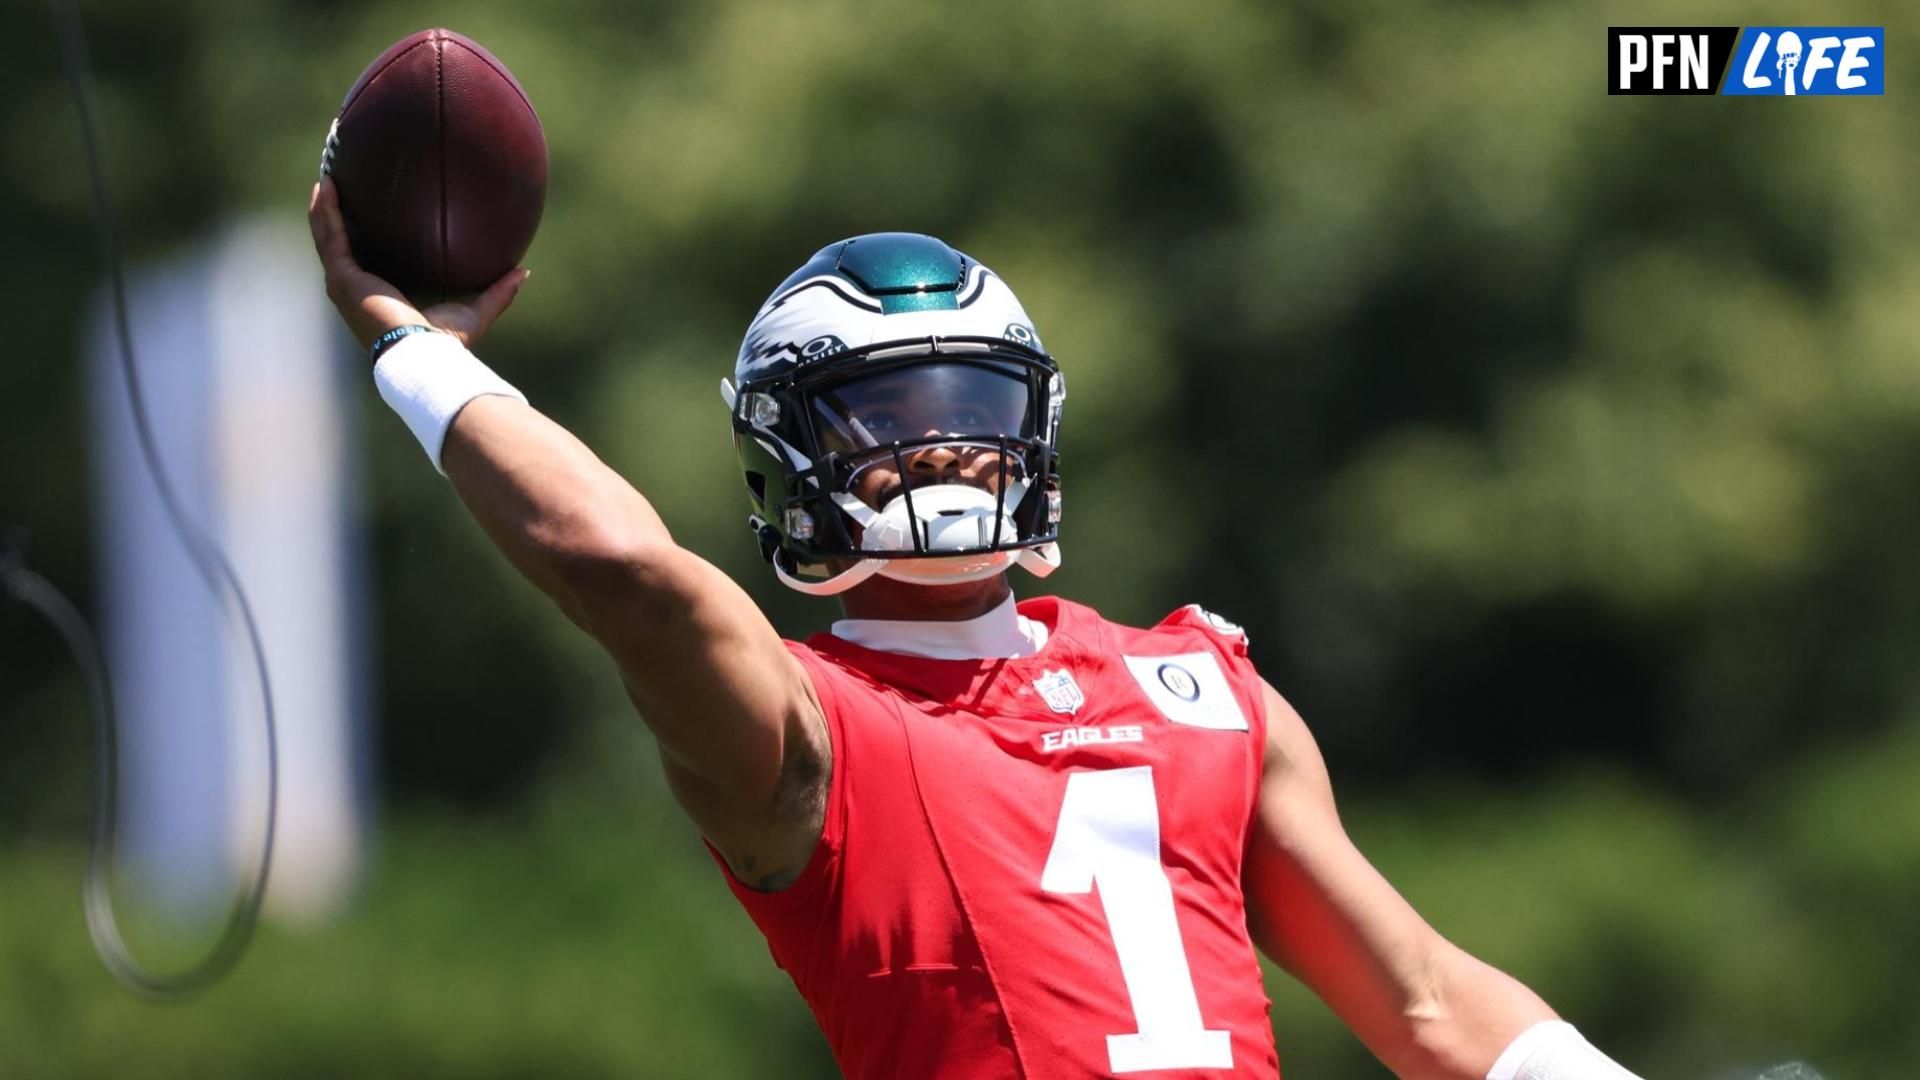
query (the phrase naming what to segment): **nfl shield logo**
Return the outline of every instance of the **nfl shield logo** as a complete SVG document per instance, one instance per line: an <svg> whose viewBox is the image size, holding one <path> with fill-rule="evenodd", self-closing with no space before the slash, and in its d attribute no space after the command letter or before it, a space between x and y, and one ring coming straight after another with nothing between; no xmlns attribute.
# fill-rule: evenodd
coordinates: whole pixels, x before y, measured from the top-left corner
<svg viewBox="0 0 1920 1080"><path fill-rule="evenodd" d="M1045 671L1032 685L1042 696L1053 712L1071 715L1085 704L1085 697L1068 670L1063 669L1055 671Z"/></svg>

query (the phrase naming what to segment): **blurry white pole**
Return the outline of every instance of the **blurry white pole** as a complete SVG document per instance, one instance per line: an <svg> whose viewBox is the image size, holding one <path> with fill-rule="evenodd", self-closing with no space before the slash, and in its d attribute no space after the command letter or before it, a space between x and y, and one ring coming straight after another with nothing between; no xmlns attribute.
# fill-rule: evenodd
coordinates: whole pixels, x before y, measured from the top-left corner
<svg viewBox="0 0 1920 1080"><path fill-rule="evenodd" d="M226 549L258 619L272 682L280 740L280 816L268 911L297 920L320 919L344 901L356 876L366 804L363 559L353 491L350 360L344 360L303 231L255 221L230 228L205 248L132 275L128 293L141 386L164 461L191 515ZM221 900L256 858L264 819L265 749L256 673L244 633L218 607L173 534L139 453L108 313L101 304L91 328L103 611L116 700L122 716L122 849L136 878L176 908Z"/></svg>

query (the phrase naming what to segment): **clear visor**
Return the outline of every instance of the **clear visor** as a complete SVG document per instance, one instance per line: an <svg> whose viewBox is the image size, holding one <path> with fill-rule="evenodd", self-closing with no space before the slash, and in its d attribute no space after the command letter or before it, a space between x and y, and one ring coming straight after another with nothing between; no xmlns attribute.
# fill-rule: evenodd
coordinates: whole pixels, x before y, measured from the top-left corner
<svg viewBox="0 0 1920 1080"><path fill-rule="evenodd" d="M811 405L821 450L856 456L903 441L943 437L959 442L996 443L1000 437L1030 438L1030 385L1026 372L1017 365L932 361L846 381L813 393Z"/></svg>

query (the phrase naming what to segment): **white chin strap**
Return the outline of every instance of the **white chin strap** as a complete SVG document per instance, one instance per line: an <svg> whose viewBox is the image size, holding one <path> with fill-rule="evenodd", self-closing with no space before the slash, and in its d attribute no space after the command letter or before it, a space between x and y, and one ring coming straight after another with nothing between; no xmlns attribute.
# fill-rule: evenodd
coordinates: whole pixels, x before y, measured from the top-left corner
<svg viewBox="0 0 1920 1080"><path fill-rule="evenodd" d="M1001 542L1018 537L1018 528L1001 506L1017 506L1031 483L1024 479L1008 486L1004 503L992 493L967 484L947 483L913 490L910 504L906 492L896 496L879 512L849 493L835 493L833 502L862 527L862 550L894 551L915 549L916 534L929 552L987 547L995 542L997 529ZM1059 545L1051 543L1032 548L972 553L948 557L866 558L825 581L809 582L788 573L776 558L773 565L780 582L804 594L820 596L839 594L877 575L905 582L928 585L958 584L992 577L1017 564L1042 578L1060 565Z"/></svg>

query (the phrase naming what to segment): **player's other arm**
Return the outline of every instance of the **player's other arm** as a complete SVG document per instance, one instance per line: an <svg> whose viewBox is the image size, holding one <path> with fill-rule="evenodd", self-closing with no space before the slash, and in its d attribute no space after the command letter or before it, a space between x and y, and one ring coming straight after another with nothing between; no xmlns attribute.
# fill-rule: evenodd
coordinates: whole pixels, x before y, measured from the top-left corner
<svg viewBox="0 0 1920 1080"><path fill-rule="evenodd" d="M1456 947L1433 929L1353 845L1340 822L1326 768L1313 737L1294 709L1270 686L1264 686L1267 738L1263 776L1245 876L1251 928L1263 952L1316 992L1397 1076L1413 1078L1487 1078L1498 1060L1503 1078L1545 1075L1522 1071L1532 1042L1578 1039L1568 1028L1535 1026L1557 1017L1528 987ZM1575 1059L1586 1070L1550 1073L1573 1080L1632 1078L1581 1042L1592 1063ZM1514 1046L1524 1031L1529 1041Z"/></svg>
<svg viewBox="0 0 1920 1080"><path fill-rule="evenodd" d="M678 546L649 502L566 429L514 397L481 395L464 404L447 429L439 460L463 503L506 558L612 655L634 704L659 739L670 783L681 804L744 880L764 888L778 887L804 867L820 834L822 781L832 765L824 725L809 679L751 599L718 569ZM516 270L469 304L445 304L419 312L388 284L353 264L331 185L323 181L314 191L309 217L331 298L363 345L392 327L428 322L472 345L511 302L525 276Z"/></svg>

